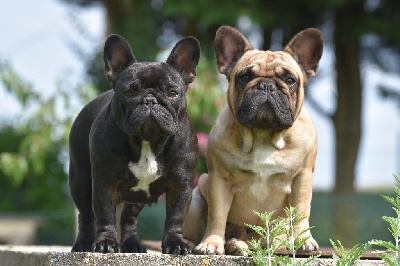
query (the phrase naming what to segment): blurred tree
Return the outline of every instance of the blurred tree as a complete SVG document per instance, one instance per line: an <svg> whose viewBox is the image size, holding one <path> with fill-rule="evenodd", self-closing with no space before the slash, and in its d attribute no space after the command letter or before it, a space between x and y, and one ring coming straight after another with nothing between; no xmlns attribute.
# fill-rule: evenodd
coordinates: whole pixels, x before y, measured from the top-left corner
<svg viewBox="0 0 400 266"><path fill-rule="evenodd" d="M253 6L256 2L255 0L239 0L235 1L223 0L218 1L208 0L194 2L182 0L164 0L163 11L167 19L171 20L175 26L175 31L179 34L185 36L194 36L199 39L202 46L202 56L212 60L214 56L213 44L216 30L222 25L235 25L239 17L245 15L250 15L249 11L250 11L249 7ZM216 70L216 67L211 68Z"/></svg>
<svg viewBox="0 0 400 266"><path fill-rule="evenodd" d="M400 19L398 15L400 10L400 2L395 0L380 1L364 0L350 0L346 1L332 0L327 2L327 12L332 13L334 25L333 34L333 43L335 50L336 65L337 108L334 114L323 113L333 121L335 128L336 150L335 192L354 191L355 172L361 135L361 121L363 81L362 68L373 63L382 70L398 75L400 50L400 34L397 30L400 26ZM312 101L319 111L323 109ZM370 43L366 38L374 39ZM383 53L387 56L382 57Z"/></svg>
<svg viewBox="0 0 400 266"><path fill-rule="evenodd" d="M83 6L87 6L100 3L104 6L107 12L106 17L106 35L114 33L122 36L130 43L135 56L138 61L155 61L159 48L156 44L158 36L161 34L162 26L163 16L159 9L162 7L162 1L152 0L154 1L142 0L127 1L125 0L64 0L62 1ZM101 93L110 89L109 81L104 76L103 47L102 47L92 55L94 56L87 61L87 72L93 84ZM161 6L157 5L157 2L160 2Z"/></svg>
<svg viewBox="0 0 400 266"><path fill-rule="evenodd" d="M337 107L335 114L326 116L331 118L335 127L336 151L335 178L335 192L339 193L342 200L336 199L333 207L335 223L334 233L342 239L345 245L353 245L357 235L356 230L355 215L357 208L354 194L346 193L354 191L355 171L362 132L362 116L363 81L366 77L362 74L362 68L373 63L382 70L386 70L398 74L398 62L393 64L386 58L383 63L379 56L384 50L389 50L393 57L398 58L400 50L395 47L400 40L400 33L393 29L400 28L399 7L399 1L393 0L382 1L360 0L340 1L331 1L329 8L334 12L334 30L333 37L335 50L336 66ZM367 37L375 39L376 43L372 44L365 41ZM346 205L342 204L346 198ZM343 219L344 214L348 219ZM392 67L386 68L387 64Z"/></svg>
<svg viewBox="0 0 400 266"><path fill-rule="evenodd" d="M354 175L361 135L362 84L361 81L360 64L363 62L360 59L360 32L358 32L363 22L364 6L364 1L355 0L336 7L334 19L335 23L334 38L336 65L337 108L335 113L331 117L335 125L336 153L336 176L335 191L339 192L348 191L352 191L354 187L355 173Z"/></svg>
<svg viewBox="0 0 400 266"><path fill-rule="evenodd" d="M222 109L226 104L226 94L218 88L218 81L215 71L209 71L215 69L215 63L203 57L200 60L197 70L197 76L194 82L190 84L190 88L186 94L188 103L188 114L195 128L198 133L204 133L208 135L217 116ZM207 165L205 157L205 153L206 143L202 143L201 139L202 135L198 136L200 151L200 157L197 172L200 173L207 173Z"/></svg>

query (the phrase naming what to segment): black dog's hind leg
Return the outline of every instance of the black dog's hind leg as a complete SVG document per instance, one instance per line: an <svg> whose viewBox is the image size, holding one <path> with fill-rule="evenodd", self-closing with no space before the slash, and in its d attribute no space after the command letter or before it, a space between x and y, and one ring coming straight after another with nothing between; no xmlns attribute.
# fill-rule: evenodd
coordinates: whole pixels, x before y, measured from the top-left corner
<svg viewBox="0 0 400 266"><path fill-rule="evenodd" d="M71 160L70 173L70 178L69 183L70 185L71 195L79 212L78 221L78 227L79 229L77 238L75 243L72 248L72 252L90 252L92 249L92 245L94 241L94 214L92 208L92 187L90 175L90 163L83 171L82 167L78 172L77 168Z"/></svg>
<svg viewBox="0 0 400 266"><path fill-rule="evenodd" d="M147 251L145 247L143 247L137 236L137 228L138 216L144 207L144 204L133 204L125 203L123 210L121 214L121 251L125 253L146 253Z"/></svg>

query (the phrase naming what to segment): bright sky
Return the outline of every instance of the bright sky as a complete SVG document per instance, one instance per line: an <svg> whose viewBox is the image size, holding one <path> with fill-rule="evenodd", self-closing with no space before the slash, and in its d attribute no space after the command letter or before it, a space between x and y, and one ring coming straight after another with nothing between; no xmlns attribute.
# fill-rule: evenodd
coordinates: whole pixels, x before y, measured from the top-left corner
<svg viewBox="0 0 400 266"><path fill-rule="evenodd" d="M85 54L90 54L96 49L103 47L105 27L104 20L104 11L100 6L88 8L80 8L65 4L61 1L53 0L26 1L21 0L4 1L0 6L0 30L3 36L0 45L0 60L7 60L17 72L33 84L36 89L47 95L55 92L58 79L67 79L73 83L82 82L84 75L84 61L72 48L76 43ZM381 74L377 75L375 70L368 66L363 68L363 73L366 77L363 102L364 106L363 115L364 128L356 176L356 184L358 188L369 189L394 186L395 181L392 175L400 172L400 110L393 102L380 99L374 85L385 80L392 80L392 84L399 84L399 78L388 77ZM331 189L334 183L333 176L334 141L332 124L318 114L306 103L307 108L317 129L319 140L319 148L314 183L314 189ZM310 87L310 93L327 108L331 110L335 107L333 84L334 76L330 75L333 64L332 49L326 47L320 66L320 73L322 77ZM0 120L9 119L12 115L22 111L18 103L0 86L0 98L2 103L0 107ZM79 29L83 29L84 33L80 33Z"/></svg>
<svg viewBox="0 0 400 266"><path fill-rule="evenodd" d="M75 83L82 80L84 72L84 61L72 47L76 45L86 54L91 54L96 49L103 46L104 30L104 10L99 6L88 8L82 8L66 4L59 0L44 0L34 1L15 0L3 2L0 6L0 28L2 35L0 46L0 59L8 61L15 70L26 80L31 82L36 90L48 95L55 92L57 81L66 80ZM3 100L0 109L0 118L7 117L20 111L18 104L1 87L0 96Z"/></svg>

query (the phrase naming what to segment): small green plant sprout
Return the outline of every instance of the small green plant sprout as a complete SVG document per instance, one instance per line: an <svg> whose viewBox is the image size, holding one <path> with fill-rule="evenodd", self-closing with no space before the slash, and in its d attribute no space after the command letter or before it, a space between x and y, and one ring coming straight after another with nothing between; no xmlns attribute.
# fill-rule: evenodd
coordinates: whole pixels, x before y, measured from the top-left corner
<svg viewBox="0 0 400 266"><path fill-rule="evenodd" d="M382 219L388 222L390 226L389 230L394 238L395 243L393 244L392 242L374 239L369 242L370 244L380 246L388 249L389 253L380 253L380 257L390 265L400 265L400 261L399 256L400 249L399 245L400 239L400 188L394 185L395 197L391 197L383 195L382 196L384 199L392 204L397 217L391 217L383 216ZM400 183L400 177L393 175L399 183Z"/></svg>
<svg viewBox="0 0 400 266"><path fill-rule="evenodd" d="M336 243L330 239L330 241L337 254L332 254L332 258L335 260L337 265L340 266L349 266L353 265L355 261L359 259L361 255L370 249L371 245L369 242L364 244L358 244L353 247L352 248L347 250L343 247L342 243L338 240L337 239L337 243Z"/></svg>
<svg viewBox="0 0 400 266"><path fill-rule="evenodd" d="M287 262L286 265L305 265L309 263L319 257L319 255L315 256L311 256L304 260L299 264L296 264L295 258L297 250L301 248L310 237L302 238L301 239L301 235L312 229L312 227L307 228L299 232L295 232L294 228L302 221L307 218L305 216L301 216L297 209L297 208L289 206L284 208L284 210L287 216L287 220L286 220L288 224L287 228L288 228L286 245L287 249L291 251L292 256L291 261Z"/></svg>
<svg viewBox="0 0 400 266"><path fill-rule="evenodd" d="M250 228L257 233L261 238L257 240L253 239L249 242L250 248L243 250L246 252L252 257L255 264L259 266L264 265L277 265L279 262L274 254L275 251L285 243L285 240L278 237L284 235L286 231L285 227L286 221L282 217L272 220L272 217L275 211L263 213L261 213L254 211L254 212L261 220L265 227L247 224L244 224ZM262 248L261 241L265 241L265 248Z"/></svg>
<svg viewBox="0 0 400 266"><path fill-rule="evenodd" d="M257 240L253 239L249 242L249 249L242 249L249 254L253 259L254 263L257 265L269 265L267 266L276 265L306 265L320 256L312 256L304 260L296 261L295 254L298 249L303 245L308 238L300 239L301 235L312 228L308 228L300 232L295 233L294 227L306 218L300 216L297 209L293 207L283 209L287 215L287 219L278 216L276 219L272 219L274 212L267 212L263 214L255 211L254 212L261 220L265 227L245 224L250 228L257 233L261 238ZM279 248L284 246L291 251L293 257L275 255L275 253Z"/></svg>

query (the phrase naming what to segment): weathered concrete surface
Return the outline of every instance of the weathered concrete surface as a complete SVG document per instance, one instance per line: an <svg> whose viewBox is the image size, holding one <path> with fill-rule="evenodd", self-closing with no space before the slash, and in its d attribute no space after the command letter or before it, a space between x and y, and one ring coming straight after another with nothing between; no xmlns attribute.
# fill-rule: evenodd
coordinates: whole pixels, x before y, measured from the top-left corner
<svg viewBox="0 0 400 266"><path fill-rule="evenodd" d="M18 266L22 265L26 266L47 265L88 265L92 266L97 265L150 265L154 266L159 265L183 265L187 266L194 265L222 265L226 266L237 265L254 265L251 258L228 256L199 256L195 255L181 256L166 255L155 252L144 254L110 254L88 253L70 253L70 247L44 246L0 246L0 265L13 266ZM309 265L336 265L333 259L318 259ZM380 260L364 261L357 261L354 265L388 265Z"/></svg>

